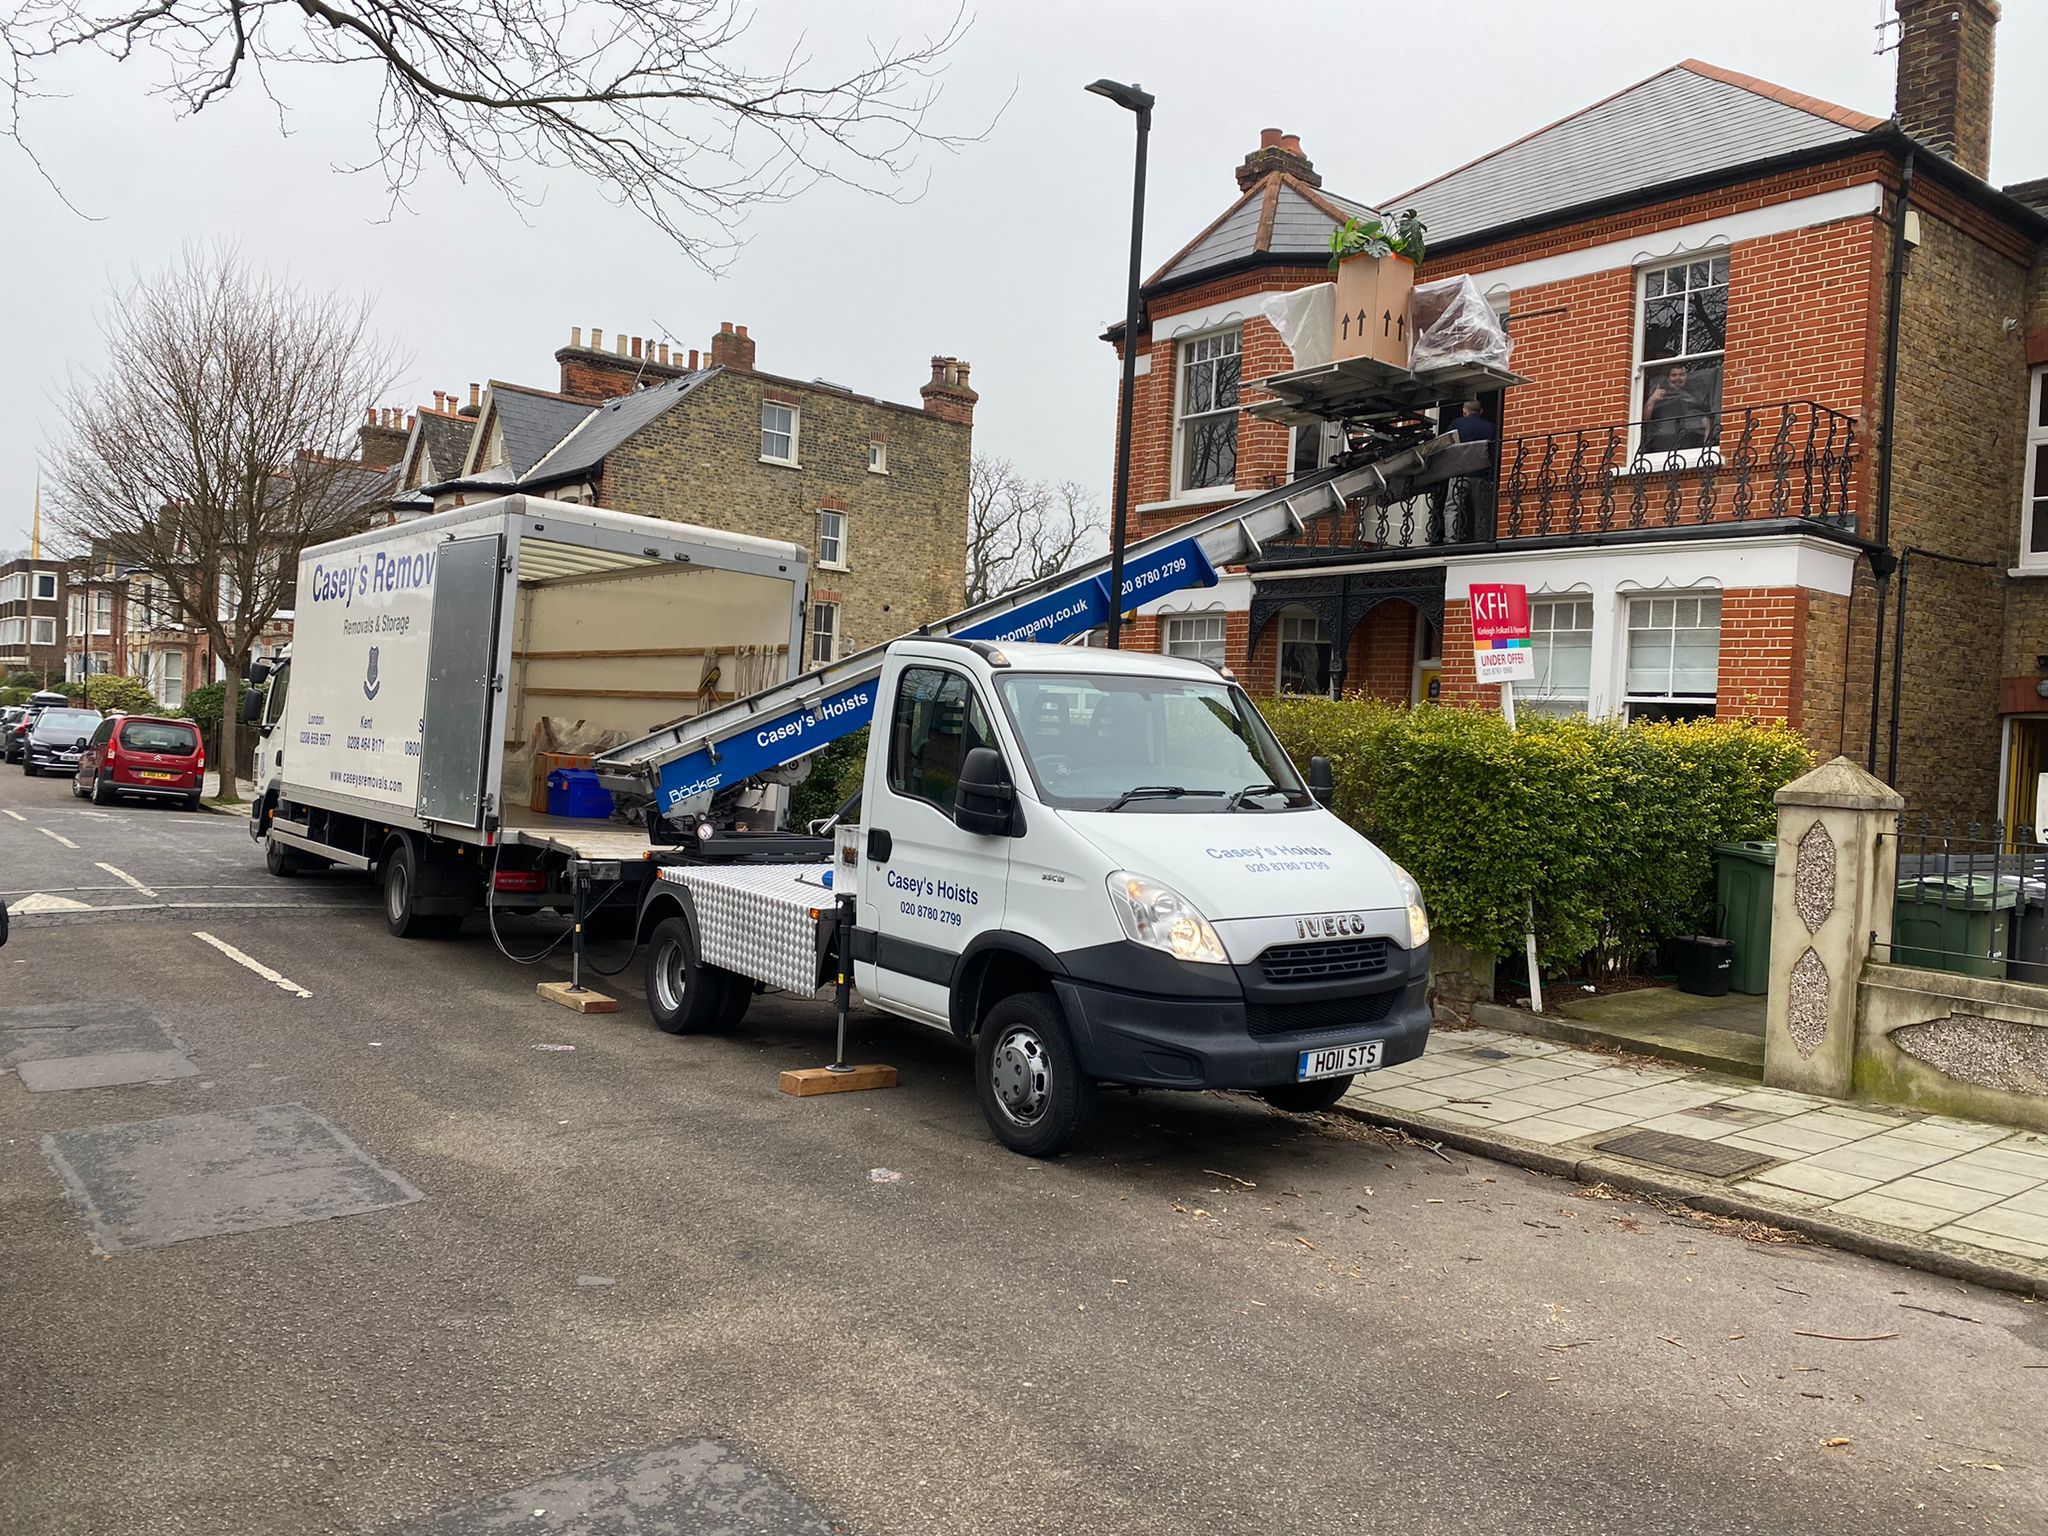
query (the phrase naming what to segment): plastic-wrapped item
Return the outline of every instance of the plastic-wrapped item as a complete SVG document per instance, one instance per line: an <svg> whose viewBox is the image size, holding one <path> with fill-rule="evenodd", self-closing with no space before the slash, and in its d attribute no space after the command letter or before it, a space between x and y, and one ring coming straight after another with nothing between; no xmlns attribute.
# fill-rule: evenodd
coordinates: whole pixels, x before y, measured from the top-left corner
<svg viewBox="0 0 2048 1536"><path fill-rule="evenodd" d="M1334 328L1334 282L1325 282L1288 291L1265 294L1260 301L1259 311L1275 328L1293 356L1292 368L1297 370L1330 363Z"/></svg>
<svg viewBox="0 0 2048 1536"><path fill-rule="evenodd" d="M1512 344L1494 310L1469 275L1416 285L1410 298L1411 353L1409 369L1418 373L1459 364L1480 364L1506 370Z"/></svg>

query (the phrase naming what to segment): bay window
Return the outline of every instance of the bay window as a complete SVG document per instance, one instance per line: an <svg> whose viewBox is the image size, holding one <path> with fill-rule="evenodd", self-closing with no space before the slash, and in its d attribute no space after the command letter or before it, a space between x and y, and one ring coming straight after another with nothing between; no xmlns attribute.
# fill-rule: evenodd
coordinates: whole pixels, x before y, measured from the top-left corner
<svg viewBox="0 0 2048 1536"><path fill-rule="evenodd" d="M1241 354L1241 330L1233 329L1182 341L1179 345L1179 374L1175 405L1176 494L1212 487L1233 488L1235 483Z"/></svg>
<svg viewBox="0 0 2048 1536"><path fill-rule="evenodd" d="M1711 718L1715 713L1720 635L1720 597L1716 596L1633 597L1629 599L1624 697L1629 721L1664 721Z"/></svg>
<svg viewBox="0 0 2048 1536"><path fill-rule="evenodd" d="M1226 619L1222 612L1163 616L1161 620L1162 653L1166 655L1196 660L1219 669L1226 665Z"/></svg>
<svg viewBox="0 0 2048 1536"><path fill-rule="evenodd" d="M1589 597L1531 598L1529 606L1535 679L1515 685L1518 706L1543 714L1564 715L1587 713L1589 708L1593 634L1593 603Z"/></svg>
<svg viewBox="0 0 2048 1536"><path fill-rule="evenodd" d="M1309 694L1327 696L1331 689L1332 644L1317 615L1304 609L1283 611L1276 619L1279 629L1277 688L1281 694Z"/></svg>

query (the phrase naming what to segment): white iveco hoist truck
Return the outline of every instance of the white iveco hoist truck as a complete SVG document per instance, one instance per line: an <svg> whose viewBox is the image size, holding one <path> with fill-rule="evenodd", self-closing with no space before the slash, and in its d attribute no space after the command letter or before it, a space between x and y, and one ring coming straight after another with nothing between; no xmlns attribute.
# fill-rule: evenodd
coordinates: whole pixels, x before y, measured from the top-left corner
<svg viewBox="0 0 2048 1536"><path fill-rule="evenodd" d="M1045 1156L1069 1144L1086 1119L1095 1084L1255 1090L1286 1110L1326 1108L1360 1072L1415 1058L1427 1040L1428 921L1416 882L1328 810L1329 764L1298 772L1237 682L1190 660L1069 645L1108 617L1106 560L1032 584L867 652L665 725L597 757L601 781L645 823L566 823L513 807L498 758L532 692L529 606L573 602L600 652L662 649L614 630L611 596L651 582L646 601L681 633L741 620L740 606L799 655L803 556L792 547L517 497L309 551L300 570L300 639L262 704L264 786L252 824L276 871L315 857L379 872L394 933L433 932L478 906L629 907L654 1021L674 1033L731 1027L766 987L811 996L849 970L866 1003L972 1041L979 1098L994 1133L1015 1151ZM1416 429L1328 469L1130 547L1119 607L1199 584L1360 495L1405 494L1469 471L1476 446ZM837 738L872 724L861 791L833 820L803 830L760 825L761 787ZM592 700L640 691L634 659L573 681ZM391 726L363 726L373 745L336 745L372 689L391 707ZM326 602L347 615L310 644L307 613Z"/></svg>

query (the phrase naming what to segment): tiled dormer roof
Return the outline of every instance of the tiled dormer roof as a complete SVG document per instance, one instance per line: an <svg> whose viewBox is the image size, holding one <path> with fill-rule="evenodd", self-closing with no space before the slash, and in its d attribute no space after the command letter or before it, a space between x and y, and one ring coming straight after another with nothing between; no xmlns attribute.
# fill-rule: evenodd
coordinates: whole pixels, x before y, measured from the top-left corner
<svg viewBox="0 0 2048 1536"><path fill-rule="evenodd" d="M1312 186L1290 174L1275 171L1260 178L1221 215L1161 267L1144 285L1147 292L1178 285L1240 266L1269 261L1281 264L1303 264L1328 261L1331 228L1354 216L1370 216L1377 210Z"/></svg>

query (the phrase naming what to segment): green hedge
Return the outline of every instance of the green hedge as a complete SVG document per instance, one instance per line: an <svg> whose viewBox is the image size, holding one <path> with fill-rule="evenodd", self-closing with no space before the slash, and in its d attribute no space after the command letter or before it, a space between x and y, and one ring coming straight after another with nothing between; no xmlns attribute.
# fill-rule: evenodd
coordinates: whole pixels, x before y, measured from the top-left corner
<svg viewBox="0 0 2048 1536"><path fill-rule="evenodd" d="M1335 810L1416 875L1439 933L1483 953L1504 954L1518 947L1528 896L1535 897L1538 944L1546 969L1640 960L1664 938L1711 922L1714 844L1774 833L1774 791L1812 767L1812 755L1799 736L1787 728L1732 721L1616 726L1583 719L1526 718L1514 733L1497 713L1432 706L1406 710L1366 700L1286 699L1267 701L1261 709L1298 766L1314 754L1330 757L1337 785Z"/></svg>

